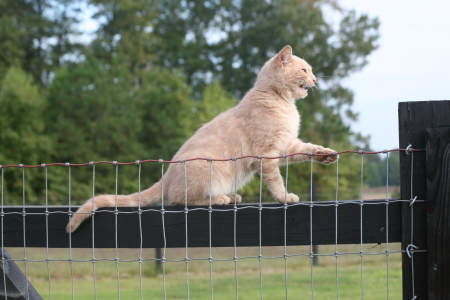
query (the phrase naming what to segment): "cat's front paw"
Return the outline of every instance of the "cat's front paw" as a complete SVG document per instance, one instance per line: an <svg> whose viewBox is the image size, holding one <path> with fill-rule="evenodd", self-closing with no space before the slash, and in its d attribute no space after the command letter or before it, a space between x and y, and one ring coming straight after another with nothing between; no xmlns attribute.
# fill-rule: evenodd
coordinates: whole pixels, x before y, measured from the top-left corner
<svg viewBox="0 0 450 300"><path fill-rule="evenodd" d="M321 154L319 155L315 155L313 159L317 162L324 164L330 164L335 162L338 160L339 156L334 150L327 148L321 147L315 151L314 154Z"/></svg>

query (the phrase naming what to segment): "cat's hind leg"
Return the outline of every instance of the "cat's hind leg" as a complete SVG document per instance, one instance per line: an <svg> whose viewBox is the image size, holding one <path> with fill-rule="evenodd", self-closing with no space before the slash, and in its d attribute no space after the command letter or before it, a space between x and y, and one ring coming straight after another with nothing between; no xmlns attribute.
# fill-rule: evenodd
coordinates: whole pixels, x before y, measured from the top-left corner
<svg viewBox="0 0 450 300"><path fill-rule="evenodd" d="M231 200L231 198L227 195L221 195L211 199L207 199L205 204L209 204L210 203L213 205L225 205L230 204Z"/></svg>
<svg viewBox="0 0 450 300"><path fill-rule="evenodd" d="M242 199L242 197L240 195L232 193L233 194L227 194L227 195L230 199L230 203L237 203L235 204L241 203Z"/></svg>
<svg viewBox="0 0 450 300"><path fill-rule="evenodd" d="M227 205L234 202L236 198L237 203L241 202L241 197L238 195L233 194L229 194L227 195L222 195L211 198L211 199L208 197L201 200L193 201L188 201L193 205L205 205L205 206L210 204L213 205Z"/></svg>
<svg viewBox="0 0 450 300"><path fill-rule="evenodd" d="M224 205L230 204L231 200L231 198L226 195L222 195L220 196L215 198L212 202L213 204Z"/></svg>

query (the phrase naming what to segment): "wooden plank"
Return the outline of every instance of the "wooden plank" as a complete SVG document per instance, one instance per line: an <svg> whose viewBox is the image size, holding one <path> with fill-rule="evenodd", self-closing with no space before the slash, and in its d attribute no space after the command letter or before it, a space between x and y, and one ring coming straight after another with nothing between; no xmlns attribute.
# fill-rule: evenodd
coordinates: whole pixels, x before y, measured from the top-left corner
<svg viewBox="0 0 450 300"><path fill-rule="evenodd" d="M68 248L70 244L74 248L92 248L92 223L91 218L83 223L77 231L70 235L64 231L68 218L68 206L49 207L48 212L49 248ZM365 201L363 208L363 243L384 243L386 239L386 205L384 199ZM300 205L288 205L286 211L286 245L310 245L310 227L309 202ZM236 210L236 241L238 247L259 246L259 212L257 204L239 204ZM262 246L284 246L285 210L283 204L262 204ZM212 247L232 247L234 243L234 213L232 204L225 206L214 206L211 215ZM334 202L318 202L313 208L313 244L335 244L335 209ZM360 244L360 202L354 203L349 202L338 206L338 244ZM119 248L140 248L140 235L139 216L137 208L121 207L117 216L117 238ZM166 247L186 247L186 228L184 207L176 206L165 206L164 220L166 237ZM209 247L209 213L207 207L189 207L188 218L188 247ZM45 207L39 206L26 207L26 229L25 238L27 247L46 247L46 221ZM142 224L143 248L165 247L162 223L162 215L158 207L152 207L150 211L142 211ZM6 207L3 224L3 242L5 247L24 247L22 207ZM98 248L115 248L116 222L113 208L95 214L94 245ZM389 206L389 242L399 242L401 238L400 202L391 202Z"/></svg>
<svg viewBox="0 0 450 300"><path fill-rule="evenodd" d="M399 147L404 149L411 145L416 149L425 149L425 128L431 125L427 123L432 119L432 112L429 102L405 102L399 104ZM416 152L412 155L408 155L404 152L400 152L400 167L401 199L411 199L417 196L419 199L426 200L426 183L425 172L426 168L425 153L421 152ZM427 261L426 254L420 253L414 254L414 261L405 253L402 254L402 265L403 299L413 299L416 294L421 299L425 299L427 294ZM409 244L414 244L418 249L423 250L427 248L426 221L426 205L420 209L414 204L413 210L407 202L402 205L402 249L405 251ZM411 169L411 160L414 159L414 170ZM411 219L415 220L411 226ZM410 193L413 186L413 194Z"/></svg>
<svg viewBox="0 0 450 300"><path fill-rule="evenodd" d="M450 101L424 101L422 102L403 102L399 103L399 148L405 148L411 144L414 149L426 149L426 128L435 128L449 123L450 119ZM421 152L416 152L412 155L406 155L404 151L400 153L401 199L410 199L415 198L425 200L427 199L426 177L426 157L425 150ZM426 252L413 254L414 262L405 252L402 257L403 299L413 299L414 295L421 299L426 299L428 291L427 276L428 265ZM425 250L427 247L427 216L426 205L420 205L414 204L413 209L406 202L402 207L402 249L406 250L407 246L412 243L416 246L418 250ZM411 170L411 160L413 160L413 170Z"/></svg>
<svg viewBox="0 0 450 300"><path fill-rule="evenodd" d="M450 296L450 238L450 127L427 129L427 187L428 203L427 207L428 215L428 288L428 299L448 299Z"/></svg>
<svg viewBox="0 0 450 300"><path fill-rule="evenodd" d="M3 299L34 300L38 300L43 299L38 293L25 276L6 251L2 248L0 248L0 251L3 251L3 256L5 259L5 265L0 261L0 298Z"/></svg>

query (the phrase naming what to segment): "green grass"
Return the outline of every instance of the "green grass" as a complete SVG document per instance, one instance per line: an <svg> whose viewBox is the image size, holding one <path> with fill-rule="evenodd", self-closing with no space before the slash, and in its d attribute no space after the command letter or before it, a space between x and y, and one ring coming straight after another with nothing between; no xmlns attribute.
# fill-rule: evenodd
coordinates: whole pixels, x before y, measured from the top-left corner
<svg viewBox="0 0 450 300"><path fill-rule="evenodd" d="M385 247L364 245L363 268L363 289L361 279L361 258L359 254L359 245L341 245L338 249L339 253L354 252L353 254L342 254L335 258L335 246L319 246L319 252L330 256L319 256L319 266L313 266L311 275L311 260L309 256L309 247L288 247L287 253L292 256L287 258L287 272L285 272L285 260L281 258L262 258L261 267L258 258L242 258L250 256L258 256L260 248L237 248L237 256L241 258L237 263L238 299L260 299L260 282L262 279L262 291L264 299L286 299L286 282L289 299L311 299L314 291L314 299L335 299L338 292L340 299L361 299L361 293L364 288L364 299L387 299L387 269L389 273L389 291L390 299L401 299L401 257L399 253L390 253L388 260L388 269L386 262ZM166 272L166 299L188 299L188 279L190 299L211 299L210 264L209 260L195 260L195 258L209 258L209 249L194 248L189 250L188 256L191 260L188 265L189 276L186 278L186 263L169 261L164 264ZM49 263L50 277L51 299L72 299L72 290L75 299L95 299L93 262L73 262L72 269L67 261L53 261ZM120 286L120 299L141 299L139 262L119 262L119 281L115 261L97 261L95 274L97 299L118 299ZM235 267L232 248L214 248L212 255L215 259L227 259L223 261L212 261L212 283L214 299L236 299L236 286ZM164 299L163 277L160 271L155 270L155 262L151 260L142 262L142 299ZM44 299L50 299L47 263L43 262L27 262L27 277ZM136 260L139 256L139 249L119 249L119 259L124 260ZM74 249L71 256L76 260L88 260L92 258L92 249ZM263 257L274 257L283 256L284 251L283 247L267 247L262 249ZM172 260L185 260L185 249L167 249L166 258ZM50 249L49 254L50 259L69 259L69 249ZM96 259L114 259L116 254L114 249L96 249L95 255ZM27 249L27 259L41 260L46 258L45 249L32 249ZM10 248L6 249L13 258L18 259L23 258L23 249ZM144 249L143 258L155 258L153 249ZM399 245L389 244L389 251L398 250ZM338 291L336 287L336 261L338 265ZM24 263L17 262L18 266L24 271ZM375 255L369 253L381 253Z"/></svg>

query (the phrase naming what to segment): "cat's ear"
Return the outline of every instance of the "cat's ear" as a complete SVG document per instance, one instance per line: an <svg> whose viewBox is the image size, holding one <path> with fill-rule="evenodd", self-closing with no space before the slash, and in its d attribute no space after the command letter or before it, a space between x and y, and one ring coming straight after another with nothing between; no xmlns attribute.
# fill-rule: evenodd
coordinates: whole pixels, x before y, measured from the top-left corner
<svg viewBox="0 0 450 300"><path fill-rule="evenodd" d="M281 67L284 67L290 64L292 60L292 49L290 45L286 46L278 53L277 58L278 65Z"/></svg>

